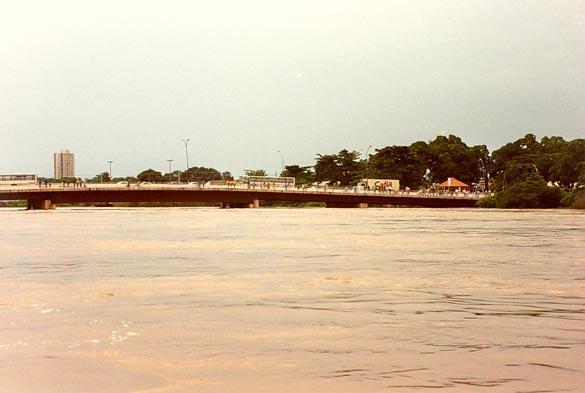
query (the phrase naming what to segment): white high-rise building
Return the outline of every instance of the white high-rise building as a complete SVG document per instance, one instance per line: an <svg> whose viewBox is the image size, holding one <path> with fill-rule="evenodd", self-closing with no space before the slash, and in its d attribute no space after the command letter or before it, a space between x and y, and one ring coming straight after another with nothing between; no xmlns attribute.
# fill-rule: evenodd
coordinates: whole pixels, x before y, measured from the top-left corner
<svg viewBox="0 0 585 393"><path fill-rule="evenodd" d="M53 158L54 164L54 178L57 179L75 177L74 154L68 150L62 150L53 154Z"/></svg>

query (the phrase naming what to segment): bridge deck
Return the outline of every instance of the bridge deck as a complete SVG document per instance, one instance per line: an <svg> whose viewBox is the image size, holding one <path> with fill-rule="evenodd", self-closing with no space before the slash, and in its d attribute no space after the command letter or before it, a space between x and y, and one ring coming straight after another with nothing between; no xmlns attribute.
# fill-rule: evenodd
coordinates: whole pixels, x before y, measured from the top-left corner
<svg viewBox="0 0 585 393"><path fill-rule="evenodd" d="M379 205L396 205L438 207L471 207L475 206L479 196L475 194L466 194L462 193L449 195L410 193L406 192L380 192L374 191L360 192L344 189L304 190L300 189L217 188L165 185L130 186L114 185L92 185L87 187L36 187L32 188L16 187L0 189L0 200L50 201L51 204L78 203L139 202L214 202L228 204L246 204L261 200L301 202L323 202L331 206L347 206L360 204Z"/></svg>

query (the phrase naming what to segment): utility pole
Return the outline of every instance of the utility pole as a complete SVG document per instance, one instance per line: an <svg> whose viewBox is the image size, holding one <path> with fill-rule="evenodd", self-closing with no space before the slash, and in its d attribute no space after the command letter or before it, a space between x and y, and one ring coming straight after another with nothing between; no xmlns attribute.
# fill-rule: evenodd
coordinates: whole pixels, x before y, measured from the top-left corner
<svg viewBox="0 0 585 393"><path fill-rule="evenodd" d="M173 159L167 159L166 161L168 162L169 168L169 172L168 170L169 176L169 183L171 183L172 177L172 165Z"/></svg>
<svg viewBox="0 0 585 393"><path fill-rule="evenodd" d="M111 181L113 177L112 174L112 163L115 161L109 160L107 161L109 165L109 173L110 181Z"/></svg>

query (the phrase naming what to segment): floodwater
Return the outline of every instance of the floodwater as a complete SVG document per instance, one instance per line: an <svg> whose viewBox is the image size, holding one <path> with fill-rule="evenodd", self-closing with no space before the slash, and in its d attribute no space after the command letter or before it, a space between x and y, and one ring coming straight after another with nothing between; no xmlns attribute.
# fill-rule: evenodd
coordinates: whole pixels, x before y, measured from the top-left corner
<svg viewBox="0 0 585 393"><path fill-rule="evenodd" d="M141 392L155 393L230 392L585 392L585 214L576 210L511 211L460 209L208 209L204 208L86 209L58 209L50 212L0 209L0 393Z"/></svg>

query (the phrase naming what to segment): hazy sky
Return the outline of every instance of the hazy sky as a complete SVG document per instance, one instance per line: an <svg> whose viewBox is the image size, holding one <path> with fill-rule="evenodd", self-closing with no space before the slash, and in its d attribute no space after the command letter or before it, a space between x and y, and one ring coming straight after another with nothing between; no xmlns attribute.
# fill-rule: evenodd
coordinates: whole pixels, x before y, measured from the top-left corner
<svg viewBox="0 0 585 393"><path fill-rule="evenodd" d="M114 160L113 175L134 175L143 168L167 169L166 159L172 158L179 167L186 165L182 138L189 137L190 165L213 167L239 174L246 169L280 170L281 162L311 165L316 153L334 153L343 148L362 150L431 139L442 132L460 135L467 144L487 144L492 150L531 131L538 136L559 135L569 139L585 136L585 0L541 0L374 1L358 0L230 1L59 1L0 1L0 173L29 172L52 175L52 152L65 147L75 151L77 176L90 176L107 169L107 160Z"/></svg>

